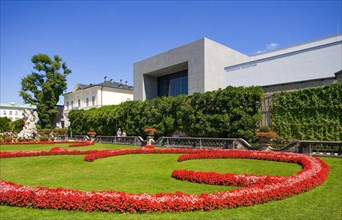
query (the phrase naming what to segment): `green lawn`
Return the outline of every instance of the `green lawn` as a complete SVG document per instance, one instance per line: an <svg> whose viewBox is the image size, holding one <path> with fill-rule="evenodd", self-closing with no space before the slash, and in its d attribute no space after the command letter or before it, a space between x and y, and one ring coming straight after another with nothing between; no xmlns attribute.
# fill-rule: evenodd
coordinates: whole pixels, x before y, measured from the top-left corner
<svg viewBox="0 0 342 220"><path fill-rule="evenodd" d="M146 192L151 193L181 191L187 193L215 192L232 189L232 187L222 186L212 186L176 180L170 177L172 170L177 169L185 169L221 172L266 174L273 175L289 175L300 171L300 166L293 164L267 161L232 159L193 160L182 162L177 162L178 155L127 155L96 160L91 163L83 161L83 155L50 156L19 158L9 158L0 160L1 179L12 181L21 184L33 186L63 187L67 189L92 190L104 190L109 189L134 193ZM94 212L96 213L88 213L72 211L46 210L0 206L0 219L323 219L342 219L342 159L322 158L329 164L331 171L328 179L324 184L313 190L281 201L277 201L255 206L228 210L219 210L204 212L168 213L124 214ZM1 151L18 150L35 150L50 149L54 145L14 145L12 146L0 146ZM97 144L93 146L72 148L73 149L104 149L122 148L126 146L117 146L102 144ZM64 143L57 146L68 148ZM129 146L125 148L134 148Z"/></svg>

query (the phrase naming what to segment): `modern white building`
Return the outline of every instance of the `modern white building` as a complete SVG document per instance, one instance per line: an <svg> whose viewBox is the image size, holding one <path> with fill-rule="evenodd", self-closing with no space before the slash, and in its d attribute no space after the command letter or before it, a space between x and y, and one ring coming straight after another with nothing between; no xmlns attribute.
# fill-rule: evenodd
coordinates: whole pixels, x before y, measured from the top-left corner
<svg viewBox="0 0 342 220"><path fill-rule="evenodd" d="M64 108L62 121L63 127L69 127L68 114L71 110L89 109L99 107L107 105L114 105L119 104L122 102L129 101L133 100L133 86L128 85L127 80L124 84L121 79L120 82L115 82L112 80L107 80L106 76L103 83L84 85L86 84L77 84L72 91L64 94Z"/></svg>
<svg viewBox="0 0 342 220"><path fill-rule="evenodd" d="M36 108L36 106L35 105L27 104L19 104L21 105L16 104L13 102L9 103L11 104L0 104L0 117L6 117L12 120L13 121L24 118L23 113L25 109L31 110L35 110Z"/></svg>
<svg viewBox="0 0 342 220"><path fill-rule="evenodd" d="M335 81L341 81L340 77L342 68L342 34L332 36L265 53L261 53L249 56L206 38L201 39L158 55L143 60L134 64L134 100L140 100L151 99L158 96L175 96L181 94L186 94L191 95L195 92L203 92L215 90L229 86L253 86L251 85L263 86L266 91L275 91L300 88L321 85Z"/></svg>

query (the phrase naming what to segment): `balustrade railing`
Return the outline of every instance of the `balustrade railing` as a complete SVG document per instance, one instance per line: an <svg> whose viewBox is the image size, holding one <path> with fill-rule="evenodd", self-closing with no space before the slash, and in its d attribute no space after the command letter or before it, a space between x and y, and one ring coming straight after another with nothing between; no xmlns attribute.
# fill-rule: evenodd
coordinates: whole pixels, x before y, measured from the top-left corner
<svg viewBox="0 0 342 220"><path fill-rule="evenodd" d="M231 149L235 149L234 144L237 139L238 141L238 138L212 138L190 137L161 137L156 141L155 145L158 146L162 147L183 148L187 148L191 147L196 148L218 148Z"/></svg>
<svg viewBox="0 0 342 220"><path fill-rule="evenodd" d="M283 147L279 148L273 148L270 146L266 146L259 148L255 147L251 145L245 140L241 138L213 138L191 137L161 137L155 142L155 146L161 147L176 148L210 148L233 149L258 150L265 150L276 151L291 152L302 153L312 155L329 156L342 157L342 142L332 141L319 141L299 140L291 142ZM125 137L111 136L98 136L95 138L95 142L104 143L117 144L130 145L135 146L146 145L146 141L139 136L129 136Z"/></svg>
<svg viewBox="0 0 342 220"><path fill-rule="evenodd" d="M58 135L56 138L57 141L63 141L68 140L68 136L66 135Z"/></svg>
<svg viewBox="0 0 342 220"><path fill-rule="evenodd" d="M117 144L128 145L137 146L144 145L147 143L139 136L128 136L124 137L114 136L97 136L94 141L100 143L106 143Z"/></svg>
<svg viewBox="0 0 342 220"><path fill-rule="evenodd" d="M77 141L80 141L87 140L86 135L74 135L74 139Z"/></svg>
<svg viewBox="0 0 342 220"><path fill-rule="evenodd" d="M155 145L160 147L181 148L213 148L234 149L257 150L263 150L278 151L289 152L302 153L312 155L327 156L342 157L342 142L332 141L318 141L300 140L294 141L289 143L283 147L279 148L273 148L270 146L264 146L260 148L255 147L251 145L245 140L241 138L212 138L190 137L161 137L156 141Z"/></svg>
<svg viewBox="0 0 342 220"><path fill-rule="evenodd" d="M302 140L304 141L300 141L299 150L298 148L299 153L304 153L312 155L334 156L342 156L342 142L332 141L312 141Z"/></svg>

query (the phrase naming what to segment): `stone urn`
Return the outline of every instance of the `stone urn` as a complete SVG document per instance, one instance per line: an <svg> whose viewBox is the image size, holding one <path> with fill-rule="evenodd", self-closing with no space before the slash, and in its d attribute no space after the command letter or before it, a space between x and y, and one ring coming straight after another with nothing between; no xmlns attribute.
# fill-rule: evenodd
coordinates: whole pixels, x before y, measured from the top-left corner
<svg viewBox="0 0 342 220"><path fill-rule="evenodd" d="M147 140L146 138L147 145L153 145L155 143L154 139L154 135L157 130L154 128L144 128L144 133L145 131L146 135Z"/></svg>

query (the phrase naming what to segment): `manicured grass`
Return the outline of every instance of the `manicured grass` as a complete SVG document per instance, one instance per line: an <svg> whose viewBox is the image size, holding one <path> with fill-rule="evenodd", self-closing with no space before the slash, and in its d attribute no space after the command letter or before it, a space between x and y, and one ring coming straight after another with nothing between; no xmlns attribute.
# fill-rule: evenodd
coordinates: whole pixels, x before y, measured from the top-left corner
<svg viewBox="0 0 342 220"><path fill-rule="evenodd" d="M91 190L101 190L110 189L134 193L145 192L149 193L182 191L188 193L214 192L230 189L232 187L211 186L175 180L170 176L173 169L187 169L207 171L262 174L275 175L289 175L298 172L300 167L294 164L266 161L231 159L196 160L181 162L177 162L177 155L129 155L100 159L91 163L83 161L83 156L69 156L48 156L25 158L15 158L1 159L1 179L13 181L17 183L33 186L63 187L68 189ZM0 219L323 219L341 219L342 211L341 205L342 201L342 159L321 158L329 164L331 171L327 181L322 185L312 191L283 200L256 206L227 210L218 210L207 212L168 213L124 214L94 212L96 213L72 212L53 210L42 210L4 206L0 206ZM74 148L72 149L96 149L117 148L118 146L96 144L95 146ZM21 150L27 149L31 146L19 146ZM50 145L45 149L51 149Z"/></svg>

